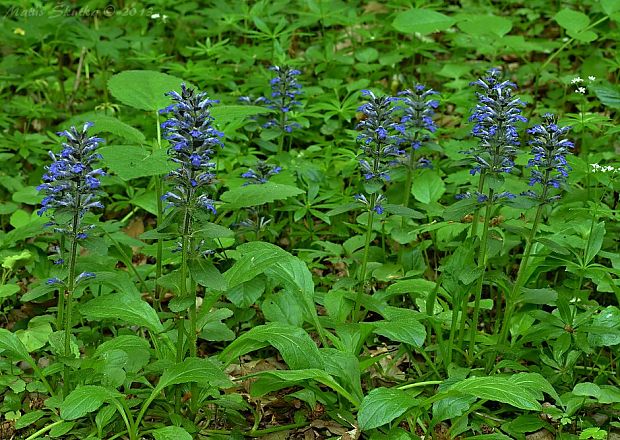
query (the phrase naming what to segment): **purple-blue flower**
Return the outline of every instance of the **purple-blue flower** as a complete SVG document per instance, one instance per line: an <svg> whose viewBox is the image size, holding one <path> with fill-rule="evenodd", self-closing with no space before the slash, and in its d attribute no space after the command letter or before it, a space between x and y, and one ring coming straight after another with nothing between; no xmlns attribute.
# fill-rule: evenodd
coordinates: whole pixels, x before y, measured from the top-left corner
<svg viewBox="0 0 620 440"><path fill-rule="evenodd" d="M277 115L266 122L263 126L264 128L276 127L280 128L283 132L291 133L294 129L302 127L296 122L291 122L289 113L302 105L298 99L302 92L302 86L297 82L297 78L301 73L299 70L288 67L273 66L269 69L274 72L276 76L270 80L271 90L271 97L259 98L261 103L264 103L269 108L277 111ZM251 101L249 97L244 97L244 100ZM257 99L255 103L259 102Z"/></svg>
<svg viewBox="0 0 620 440"><path fill-rule="evenodd" d="M558 127L557 122L557 116L548 113L543 116L543 123L532 127L528 132L531 136L530 144L532 157L528 162L527 167L531 169L530 186L541 185L543 192L528 191L524 195L538 200L545 203L559 199L559 195L550 195L551 188L559 189L566 180L571 169L566 160L566 156L574 148L574 144L564 137L571 130L570 126Z"/></svg>
<svg viewBox="0 0 620 440"><path fill-rule="evenodd" d="M254 169L250 168L248 171L244 172L241 176L247 180L242 186L246 186L252 184L263 184L267 182L271 176L278 174L282 169L281 167L270 164L263 161L258 161Z"/></svg>
<svg viewBox="0 0 620 440"><path fill-rule="evenodd" d="M365 180L384 181L390 181L389 170L390 166L396 164L398 159L404 152L397 147L402 141L403 125L396 121L393 114L395 110L393 104L397 98L385 96L375 96L370 90L363 90L362 95L368 98L368 102L361 105L357 110L364 114L364 119L355 127L361 132L357 137L362 152L359 162Z"/></svg>
<svg viewBox="0 0 620 440"><path fill-rule="evenodd" d="M419 84L412 90L408 89L398 93L404 115L401 120L405 127L406 139L410 145L414 150L419 148L421 144L429 139L429 133L433 133L438 129L433 119L435 111L439 104L439 100L431 98L439 93L423 85Z"/></svg>
<svg viewBox="0 0 620 440"><path fill-rule="evenodd" d="M206 192L207 187L213 183L215 177L212 170L216 165L211 161L217 147L223 147L222 138L223 134L212 126L214 118L210 115L210 107L219 101L209 99L206 93L189 88L182 84L180 94L173 90L167 94L175 102L159 112L171 114L168 120L163 123L164 136L170 143L168 153L172 161L178 164L178 168L169 173L168 177L173 183L173 188L161 198L169 202L169 206L184 207L200 206L215 213L215 207L214 202Z"/></svg>
<svg viewBox="0 0 620 440"><path fill-rule="evenodd" d="M45 196L42 201L42 208L36 212L41 216L48 210L53 211L54 220L50 223L57 226L56 231L63 233L68 233L79 236L84 233L80 223L74 224L75 215L80 220L84 214L94 208L103 208L103 204L99 200L100 193L99 188L100 184L99 177L104 176L105 172L100 168L96 168L97 163L102 156L95 151L104 140L98 137L89 137L87 133L92 123L86 122L80 131L74 127L57 134L67 139L62 144L63 150L57 155L49 151L52 162L49 166L45 166L46 172L42 177L43 183L36 188ZM59 222L61 212L70 214L67 221Z"/></svg>
<svg viewBox="0 0 620 440"><path fill-rule="evenodd" d="M497 69L492 69L487 72L488 76L471 83L472 86L477 86L479 90L476 94L478 98L478 102L469 120L475 122L471 134L479 140L478 146L467 153L472 156L476 164L471 170L471 174L486 172L495 174L504 172L509 173L514 166L514 157L517 153L517 148L519 144L517 126L518 122L527 122L527 119L520 114L525 103L511 94L516 87L515 83L501 80L501 71Z"/></svg>

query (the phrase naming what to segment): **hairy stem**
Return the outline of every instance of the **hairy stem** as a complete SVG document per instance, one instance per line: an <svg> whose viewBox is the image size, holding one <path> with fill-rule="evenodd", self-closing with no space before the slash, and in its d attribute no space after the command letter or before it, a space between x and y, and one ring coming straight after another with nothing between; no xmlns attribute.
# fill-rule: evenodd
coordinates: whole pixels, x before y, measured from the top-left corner
<svg viewBox="0 0 620 440"><path fill-rule="evenodd" d="M491 187L489 191L483 227L483 232L479 250L478 263L478 268L482 270L476 285L474 307L472 320L470 330L469 353L472 354L474 348L480 310L480 304L486 269L487 261L488 234L493 205L493 199L494 191Z"/></svg>
<svg viewBox="0 0 620 440"><path fill-rule="evenodd" d="M368 213L368 219L366 227L366 232L365 243L360 272L360 285L355 303L355 307L353 315L353 321L358 323L361 318L361 303L366 285L366 276L369 250L372 234L374 215L374 209L377 197L375 193L371 195Z"/></svg>

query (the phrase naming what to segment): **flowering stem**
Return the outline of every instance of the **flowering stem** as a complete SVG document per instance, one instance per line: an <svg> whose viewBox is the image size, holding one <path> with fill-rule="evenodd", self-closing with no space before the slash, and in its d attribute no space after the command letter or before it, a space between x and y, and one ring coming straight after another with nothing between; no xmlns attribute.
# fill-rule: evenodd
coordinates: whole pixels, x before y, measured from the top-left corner
<svg viewBox="0 0 620 440"><path fill-rule="evenodd" d="M473 314L470 330L469 353L473 353L474 348L480 310L480 304L484 280L485 271L487 260L488 235L492 211L494 190L491 188L489 191L487 202L482 236L480 244L478 260L478 268L481 269L481 273L478 279L475 292L475 298ZM463 319L465 319L465 314L463 314Z"/></svg>
<svg viewBox="0 0 620 440"><path fill-rule="evenodd" d="M411 152L409 157L405 187L404 188L405 192L403 202L403 207L408 208L411 192L411 188L413 175L413 171L415 160L415 150L411 147ZM401 265L403 264L404 246L401 245L399 248L399 252L398 259ZM406 219L404 216L401 221L401 229L404 229L406 225ZM417 141L417 132L414 132L412 144Z"/></svg>
<svg viewBox="0 0 620 440"><path fill-rule="evenodd" d="M353 322L359 322L362 318L360 311L362 298L365 292L366 282L366 275L369 251L372 233L374 216L374 209L376 201L376 194L371 194L370 203L368 213L368 219L366 227L366 234L364 250L362 260L360 275L360 285L356 299L353 317Z"/></svg>
<svg viewBox="0 0 620 440"><path fill-rule="evenodd" d="M65 293L60 295L65 296L65 300L63 306L67 310L63 311L65 320L61 330L64 330L64 354L65 358L69 357L71 352L70 345L71 338L72 302L72 297L75 285L76 267L78 244L78 230L80 219L80 213L76 210L73 215L72 227L71 248L69 256L69 273ZM69 392L69 367L65 364L63 375L63 394L66 398ZM80 199L79 184L76 190L77 206L80 205L79 200Z"/></svg>
<svg viewBox="0 0 620 440"><path fill-rule="evenodd" d="M510 322L515 305L516 298L526 281L525 276L526 270L529 263L531 253L535 237L542 214L544 203L539 203L534 220L527 241L523 256L520 263L517 275L517 277L509 295L505 297L506 306L498 343L500 345L506 342L507 337L510 326ZM546 196L547 190L547 186L543 191L543 201Z"/></svg>
<svg viewBox="0 0 620 440"><path fill-rule="evenodd" d="M281 112L280 117L280 128L281 134L279 137L278 150L278 154L283 152L284 143L285 139L285 133L286 133L284 128L286 123L286 114L283 112Z"/></svg>
<svg viewBox="0 0 620 440"><path fill-rule="evenodd" d="M163 238L159 237L157 238L156 257L156 269L154 299L155 310L161 310L162 287L158 284L163 272ZM155 176L155 182L157 202L157 224L160 225L163 219L163 204L162 200L163 192L163 183L160 176ZM157 131L157 145L158 149L161 149L161 133L160 116L158 111L155 110Z"/></svg>
<svg viewBox="0 0 620 440"><path fill-rule="evenodd" d="M480 211L480 207L477 207L475 211L474 212L474 216L472 220L471 234L470 235L473 239L476 235L479 221ZM487 173L483 172L480 175L479 183L478 188L478 193L482 193L484 186L484 185L486 174Z"/></svg>

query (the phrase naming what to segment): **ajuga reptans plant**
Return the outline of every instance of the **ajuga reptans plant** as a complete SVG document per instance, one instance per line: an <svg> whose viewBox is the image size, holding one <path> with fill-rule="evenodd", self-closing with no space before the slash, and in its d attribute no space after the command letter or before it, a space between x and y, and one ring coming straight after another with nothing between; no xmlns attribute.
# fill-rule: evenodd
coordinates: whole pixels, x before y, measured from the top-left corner
<svg viewBox="0 0 620 440"><path fill-rule="evenodd" d="M223 146L221 139L224 135L212 126L214 119L210 113L210 109L217 101L209 99L206 93L189 88L182 84L180 94L174 90L166 94L173 99L173 104L160 111L170 117L163 123L164 137L170 144L168 151L171 160L178 165L177 169L169 173L168 178L172 187L162 198L168 202L168 207L180 212L182 220L180 231L181 241L178 249L181 254L181 277L179 301L181 309L188 309L189 325L187 345L191 356L196 356L196 288L193 280L188 290L188 258L195 250L193 239L193 220L196 210L203 210L216 214L215 201L211 198L210 190L215 178L213 171L215 164L212 160L215 154L215 149ZM178 325L177 350L177 360L182 361L186 351L184 340L184 325L182 317Z"/></svg>
<svg viewBox="0 0 620 440"><path fill-rule="evenodd" d="M531 158L528 162L527 168L531 170L529 185L536 188L521 194L531 199L537 204L537 208L519 267L516 280L510 292L506 297L506 306L499 341L501 343L506 341L507 335L518 294L526 282L525 275L540 222L542 217L544 206L559 200L561 196L562 187L566 181L570 168L567 163L566 158L575 145L565 137L572 127L566 126L560 127L557 123L557 116L548 113L543 116L543 122L532 127L528 132L531 137L529 143L531 147Z"/></svg>
<svg viewBox="0 0 620 440"><path fill-rule="evenodd" d="M364 205L368 213L368 219L366 227L366 237L363 258L359 273L360 287L354 314L354 319L358 319L359 309L362 294L365 290L366 271L374 214L383 214L385 198L381 192L385 182L390 181L389 168L398 163L398 159L403 153L398 146L402 141L404 126L398 122L394 115L396 98L387 96L377 96L369 90L364 90L361 94L369 100L359 107L359 111L363 114L364 118L356 127L360 132L357 138L361 150L359 163L365 189L368 194L358 194L354 197Z"/></svg>
<svg viewBox="0 0 620 440"><path fill-rule="evenodd" d="M70 348L73 296L75 290L81 282L96 275L91 272L76 273L79 241L87 238L92 226L83 223L84 214L96 208L104 208L100 200L100 177L106 174L101 168L97 168L97 163L102 156L96 151L100 143L105 142L100 137L88 136L88 130L93 124L87 121L79 131L76 127L57 133L66 139L59 154L49 153L53 163L45 167L46 172L43 176L43 183L36 188L45 195L39 215L49 211L51 215L50 225L54 226L54 231L60 234L62 244L59 248L63 254L68 253L66 258L61 257L56 263L67 264L68 272L64 280L57 277L48 280L48 284L60 286L63 291L59 295L57 317L57 329L64 332L64 355L68 357L71 353ZM65 393L69 391L68 370L65 370L64 383ZM67 253L64 246L67 241L69 249Z"/></svg>

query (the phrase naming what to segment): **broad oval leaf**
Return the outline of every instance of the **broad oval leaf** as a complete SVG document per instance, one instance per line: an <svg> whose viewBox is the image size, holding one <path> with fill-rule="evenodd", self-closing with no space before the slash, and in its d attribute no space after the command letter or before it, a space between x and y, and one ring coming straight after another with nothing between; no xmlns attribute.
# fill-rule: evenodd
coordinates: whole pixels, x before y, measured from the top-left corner
<svg viewBox="0 0 620 440"><path fill-rule="evenodd" d="M168 158L164 149L158 149L151 153L142 147L130 145L110 145L99 148L98 151L103 157L102 162L112 171L125 181L141 177L164 174L169 172L176 167Z"/></svg>
<svg viewBox="0 0 620 440"><path fill-rule="evenodd" d="M79 386L66 397L60 406L61 417L66 420L72 420L80 418L89 413L95 411L106 401L112 400L122 396L117 392L100 386L92 385L85 385Z"/></svg>
<svg viewBox="0 0 620 440"><path fill-rule="evenodd" d="M322 357L315 343L303 329L282 323L275 322L255 327L238 338L224 349L219 356L227 365L243 354L271 345L277 349L287 364L291 369L324 368Z"/></svg>
<svg viewBox="0 0 620 440"><path fill-rule="evenodd" d="M310 368L312 369L266 371L257 373L258 380L252 384L251 391L251 396L261 396L265 394L303 382L312 380L320 383L332 389L342 395L354 405L359 405L359 400L345 389L328 373L320 369Z"/></svg>
<svg viewBox="0 0 620 440"><path fill-rule="evenodd" d="M423 345L426 335L426 330L423 324L412 318L407 318L405 319L399 319L391 321L384 321L372 322L375 327L374 333L385 337L391 340L405 343L416 347L420 347Z"/></svg>
<svg viewBox="0 0 620 440"><path fill-rule="evenodd" d="M24 361L33 366L34 362L25 346L21 341L15 334L8 330L0 327L0 349L8 352L20 360Z"/></svg>
<svg viewBox="0 0 620 440"><path fill-rule="evenodd" d="M483 399L506 403L522 410L541 411L542 407L529 390L521 385L511 382L508 378L502 377L473 377L464 380L454 385L451 389Z"/></svg>
<svg viewBox="0 0 620 440"><path fill-rule="evenodd" d="M480 15L471 17L466 20L459 22L457 26L464 32L470 35L493 35L498 37L502 37L512 30L512 22L509 18L492 15Z"/></svg>
<svg viewBox="0 0 620 440"><path fill-rule="evenodd" d="M168 386L185 383L195 382L200 384L223 388L232 386L232 383L224 372L214 362L209 359L189 358L180 363L176 364L165 370L152 394L156 395Z"/></svg>
<svg viewBox="0 0 620 440"><path fill-rule="evenodd" d="M273 110L264 107L248 105L220 105L212 107L211 111L211 116L214 117L218 124L232 124L241 123L251 116L273 112Z"/></svg>
<svg viewBox="0 0 620 440"><path fill-rule="evenodd" d="M221 200L228 203L224 206L230 210L245 207L258 206L278 200L281 200L296 196L304 192L302 190L292 185L278 184L272 182L268 182L263 184L253 184L232 189L222 194Z"/></svg>
<svg viewBox="0 0 620 440"><path fill-rule="evenodd" d="M141 131L112 116L102 114L95 112L90 112L78 115L72 118L68 123L63 125L66 127L81 125L88 121L94 123L94 125L90 131L90 133L95 134L103 132L107 132L123 138L130 143L142 143L145 141L145 137Z"/></svg>
<svg viewBox="0 0 620 440"><path fill-rule="evenodd" d="M412 9L398 13L392 24L395 29L403 33L419 33L424 35L445 30L452 26L457 21L447 15L428 9Z"/></svg>
<svg viewBox="0 0 620 440"><path fill-rule="evenodd" d="M138 297L125 293L113 293L99 296L93 299L85 304L80 306L80 312L89 319L95 320L108 319L119 319L131 325L136 325L144 327L151 331L158 333L163 331L163 326L160 321L155 310L145 301Z"/></svg>
<svg viewBox="0 0 620 440"><path fill-rule="evenodd" d="M590 21L588 16L581 12L575 11L570 9L564 8L557 13L553 18L561 27L569 31L578 32L583 30L589 25Z"/></svg>
<svg viewBox="0 0 620 440"><path fill-rule="evenodd" d="M169 427L160 428L153 431L151 433L155 440L192 440L193 437L184 429L180 427L174 426L167 426Z"/></svg>
<svg viewBox="0 0 620 440"><path fill-rule="evenodd" d="M140 110L153 111L158 111L166 107L171 104L171 99L164 94L173 90L180 92L183 80L174 76L155 71L145 70L130 70L116 74L109 79L107 85L109 90L113 96L124 104Z"/></svg>
<svg viewBox="0 0 620 440"><path fill-rule="evenodd" d="M417 401L406 392L402 390L387 388L375 388L363 399L357 416L360 430L364 431L376 428L384 425L394 420L416 405Z"/></svg>

